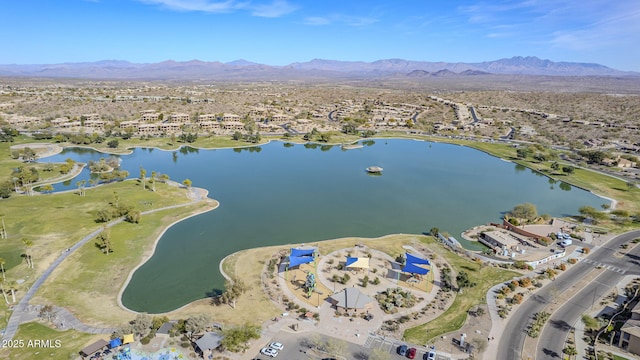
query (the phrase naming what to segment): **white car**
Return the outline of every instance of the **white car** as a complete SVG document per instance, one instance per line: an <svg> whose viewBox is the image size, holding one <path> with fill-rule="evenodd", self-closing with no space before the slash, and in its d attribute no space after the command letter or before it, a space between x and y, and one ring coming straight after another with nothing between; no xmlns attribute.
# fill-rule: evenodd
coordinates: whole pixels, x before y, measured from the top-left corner
<svg viewBox="0 0 640 360"><path fill-rule="evenodd" d="M269 347L275 350L282 351L284 347L283 344L277 342L273 342L269 344Z"/></svg>
<svg viewBox="0 0 640 360"><path fill-rule="evenodd" d="M566 239L561 242L560 241L560 246L565 247L572 245L572 240L570 239Z"/></svg>
<svg viewBox="0 0 640 360"><path fill-rule="evenodd" d="M262 348L260 352L261 352L261 354L271 357L275 357L278 355L278 351L272 348L268 347L264 348Z"/></svg>

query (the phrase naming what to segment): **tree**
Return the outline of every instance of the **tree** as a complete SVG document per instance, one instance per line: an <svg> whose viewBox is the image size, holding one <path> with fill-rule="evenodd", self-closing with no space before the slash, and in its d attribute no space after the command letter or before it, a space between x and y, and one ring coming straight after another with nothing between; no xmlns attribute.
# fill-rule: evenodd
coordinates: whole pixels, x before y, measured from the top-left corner
<svg viewBox="0 0 640 360"><path fill-rule="evenodd" d="M516 150L516 154L518 158L520 158L524 159L529 155L530 151L529 149L525 148L519 148Z"/></svg>
<svg viewBox="0 0 640 360"><path fill-rule="evenodd" d="M437 227L433 227L430 229L430 233L433 237L437 237L439 233L439 229Z"/></svg>
<svg viewBox="0 0 640 360"><path fill-rule="evenodd" d="M242 139L242 137L243 137L241 132L239 131L235 131L233 135L232 136L232 140L238 141Z"/></svg>
<svg viewBox="0 0 640 360"><path fill-rule="evenodd" d="M586 218L590 218L595 221L604 219L607 217L606 213L598 211L594 208L590 206L581 206L578 211L581 215Z"/></svg>
<svg viewBox="0 0 640 360"><path fill-rule="evenodd" d="M4 214L0 214L0 227L1 225L0 232L0 239L7 239L8 237L6 230L6 227L4 219Z"/></svg>
<svg viewBox="0 0 640 360"><path fill-rule="evenodd" d="M131 322L133 332L140 337L146 336L150 330L152 325L152 319L149 315L143 314L138 314L135 319Z"/></svg>
<svg viewBox="0 0 640 360"><path fill-rule="evenodd" d="M574 356L578 354L578 353L575 347L569 345L563 349L563 353L564 353L570 356Z"/></svg>
<svg viewBox="0 0 640 360"><path fill-rule="evenodd" d="M147 173L145 169L141 166L140 167L140 175L139 177L141 181L142 185L142 189L145 190L146 188L145 179L146 181L146 173Z"/></svg>
<svg viewBox="0 0 640 360"><path fill-rule="evenodd" d="M569 174L573 174L575 172L575 168L572 166L563 166L562 169L563 172Z"/></svg>
<svg viewBox="0 0 640 360"><path fill-rule="evenodd" d="M223 294L219 296L219 301L224 304L228 304L230 306L235 309L236 301L247 289L246 285L239 279L235 279L231 281L229 280L225 282L225 290Z"/></svg>
<svg viewBox="0 0 640 360"><path fill-rule="evenodd" d="M0 280L0 290L2 293L5 300L6 304L9 304L8 297L7 299L6 291L4 287L6 280L3 278L4 279Z"/></svg>
<svg viewBox="0 0 640 360"><path fill-rule="evenodd" d="M155 186L156 178L157 174L156 171L152 171L150 180L148 181L150 182L152 191L155 192L156 190Z"/></svg>
<svg viewBox="0 0 640 360"><path fill-rule="evenodd" d="M8 282L9 289L11 293L12 299L12 303L16 303L15 290L17 286L17 282L14 280L12 280ZM3 280L4 282L4 279Z"/></svg>
<svg viewBox="0 0 640 360"><path fill-rule="evenodd" d="M469 287L473 287L477 284L476 283L471 281L469 278L468 274L464 271L460 271L456 277L456 280L459 288Z"/></svg>
<svg viewBox="0 0 640 360"><path fill-rule="evenodd" d="M185 331L186 331L192 334L203 332L211 323L212 321L211 317L207 314L199 314L197 315L191 316L185 320Z"/></svg>
<svg viewBox="0 0 640 360"><path fill-rule="evenodd" d="M517 218L531 220L535 219L537 216L537 209L534 204L529 203L517 204L510 212L510 215Z"/></svg>
<svg viewBox="0 0 640 360"><path fill-rule="evenodd" d="M107 143L107 146L110 148L114 148L114 149L118 147L119 145L119 141L117 139L113 139Z"/></svg>
<svg viewBox="0 0 640 360"><path fill-rule="evenodd" d="M29 239L23 238L22 241L25 247L25 258L27 261L28 268L34 268L34 265L31 254L31 249L33 246L33 241Z"/></svg>
<svg viewBox="0 0 640 360"><path fill-rule="evenodd" d="M320 136L319 141L321 142L325 142L325 143L330 141L330 134L324 133L322 134L320 134Z"/></svg>
<svg viewBox="0 0 640 360"><path fill-rule="evenodd" d="M355 124L351 122L344 124L342 128L342 132L346 134L356 134L358 133L357 128Z"/></svg>
<svg viewBox="0 0 640 360"><path fill-rule="evenodd" d="M110 229L105 225L104 225L102 230L95 239L99 241L95 244L104 252L102 253L108 254L113 251L111 247L110 240Z"/></svg>
<svg viewBox="0 0 640 360"><path fill-rule="evenodd" d="M560 169L560 164L557 162L553 162L550 167L551 167L552 170L556 171Z"/></svg>
<svg viewBox="0 0 640 360"><path fill-rule="evenodd" d="M31 148L27 147L25 147L23 151L23 155L22 156L24 161L29 162L35 161L37 159L37 155L36 154Z"/></svg>
<svg viewBox="0 0 640 360"><path fill-rule="evenodd" d="M85 195L85 190L84 185L85 187L86 182L87 181L84 180L76 182L76 184L78 187L78 192L81 197L84 197Z"/></svg>
<svg viewBox="0 0 640 360"><path fill-rule="evenodd" d="M4 181L0 182L0 199L9 198L12 194L15 189L11 181L7 180L8 181ZM3 234L1 233L0 233L1 236Z"/></svg>
<svg viewBox="0 0 640 360"><path fill-rule="evenodd" d="M248 349L247 343L252 339L256 339L260 338L261 330L260 326L249 324L245 324L240 326L226 328L222 330L223 339L221 341L221 345L227 350L234 352L239 352Z"/></svg>
<svg viewBox="0 0 640 360"><path fill-rule="evenodd" d="M181 183L188 188L190 188L192 185L192 181L190 179L186 179Z"/></svg>

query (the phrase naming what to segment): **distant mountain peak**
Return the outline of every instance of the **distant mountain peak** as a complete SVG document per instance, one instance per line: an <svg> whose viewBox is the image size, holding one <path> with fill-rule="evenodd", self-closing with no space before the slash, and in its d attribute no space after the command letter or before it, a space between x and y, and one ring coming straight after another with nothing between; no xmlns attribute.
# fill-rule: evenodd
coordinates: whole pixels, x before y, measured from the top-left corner
<svg viewBox="0 0 640 360"><path fill-rule="evenodd" d="M226 65L235 66L245 66L262 65L257 63L245 60L246 59L240 59L225 63Z"/></svg>
<svg viewBox="0 0 640 360"><path fill-rule="evenodd" d="M316 58L307 62L298 62L283 66L272 66L256 63L241 59L225 63L215 61L209 62L196 59L182 62L173 60L147 64L133 63L122 60L106 60L94 62L56 64L0 65L0 76L36 76L96 79L225 79L231 80L236 79L248 80L255 79L314 79L349 78L370 79L399 76L420 77L430 76L437 77L464 76L490 74L537 75L554 76L630 76L639 77L640 73L619 71L602 65L590 63L556 62L532 56L513 56L515 57L477 63L459 63L416 61L395 58L378 60L373 62L328 60Z"/></svg>

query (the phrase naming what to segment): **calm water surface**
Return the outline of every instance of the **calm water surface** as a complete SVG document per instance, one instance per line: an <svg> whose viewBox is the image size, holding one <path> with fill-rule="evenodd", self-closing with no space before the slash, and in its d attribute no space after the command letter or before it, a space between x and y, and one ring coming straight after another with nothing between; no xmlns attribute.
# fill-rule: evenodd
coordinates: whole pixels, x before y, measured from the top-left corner
<svg viewBox="0 0 640 360"><path fill-rule="evenodd" d="M502 214L518 203L530 202L536 205L539 212L559 216L576 213L580 206L589 205L597 208L606 201L590 193L563 183L554 183L544 176L473 149L454 145L406 140L376 140L374 145L346 151L339 147L304 145L287 146L278 142L250 149L195 150L186 148L172 152L138 148L132 155L121 156L122 166L136 178L142 165L148 172L166 173L174 180L192 179L194 185L208 189L212 198L221 201L218 209L183 221L170 228L159 242L153 257L135 272L122 297L123 304L132 310L153 313L169 311L224 287L224 280L218 270L221 259L238 250L267 245L301 243L350 236L374 237L395 233L422 233L435 226L461 240L459 234L472 226L500 220ZM82 161L96 160L107 155L71 149L51 159L59 162L69 157ZM382 176L371 176L363 170L372 164L385 168ZM74 189L76 181L89 178L87 171L67 186ZM57 184L56 191L64 186Z"/></svg>

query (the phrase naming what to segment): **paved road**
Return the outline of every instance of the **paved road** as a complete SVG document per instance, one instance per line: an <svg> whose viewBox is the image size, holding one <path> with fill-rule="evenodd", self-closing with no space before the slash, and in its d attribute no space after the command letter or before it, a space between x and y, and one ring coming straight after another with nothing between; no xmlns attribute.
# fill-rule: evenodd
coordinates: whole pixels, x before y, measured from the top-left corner
<svg viewBox="0 0 640 360"><path fill-rule="evenodd" d="M565 339L575 323L580 320L581 315L589 310L603 296L610 292L613 287L626 275L633 274L640 274L640 246L635 246L628 254L621 258L613 256L617 249L611 247L599 254L599 259L589 259L595 263L586 263L593 266L601 266L607 270L592 281L555 312L551 316L547 324L543 329L540 336L536 359L555 359L562 358L562 350L565 344ZM640 230L625 234L620 238L626 242L640 236Z"/></svg>
<svg viewBox="0 0 640 360"><path fill-rule="evenodd" d="M618 250L620 245L640 236L640 229L617 236L609 241L604 247L594 250L592 254L557 277L553 283L541 289L535 294L520 305L511 317L500 340L497 355L497 360L503 360L521 359L528 357L539 359L554 359L554 354L561 358L561 353L566 336L571 326L584 311L580 306L590 307L593 300L593 294L595 290L597 296L610 290L604 284L615 287L616 279L620 279L625 275L639 272L640 257L636 257L640 250L640 246L636 247L631 255L621 258L617 258L612 255ZM568 314L554 313L549 322L551 324L543 329L539 343L544 345L538 352L543 355L522 354L527 329L534 314L543 310L557 295L571 290L572 286L600 264L605 267L610 266L612 270L608 270L583 290L582 297L575 296L561 309ZM553 342L547 343L542 341L553 338ZM559 330L549 334L549 330ZM579 299L583 299L578 303L573 303ZM575 311L566 311L569 309L575 309ZM617 269L624 272L615 271Z"/></svg>

